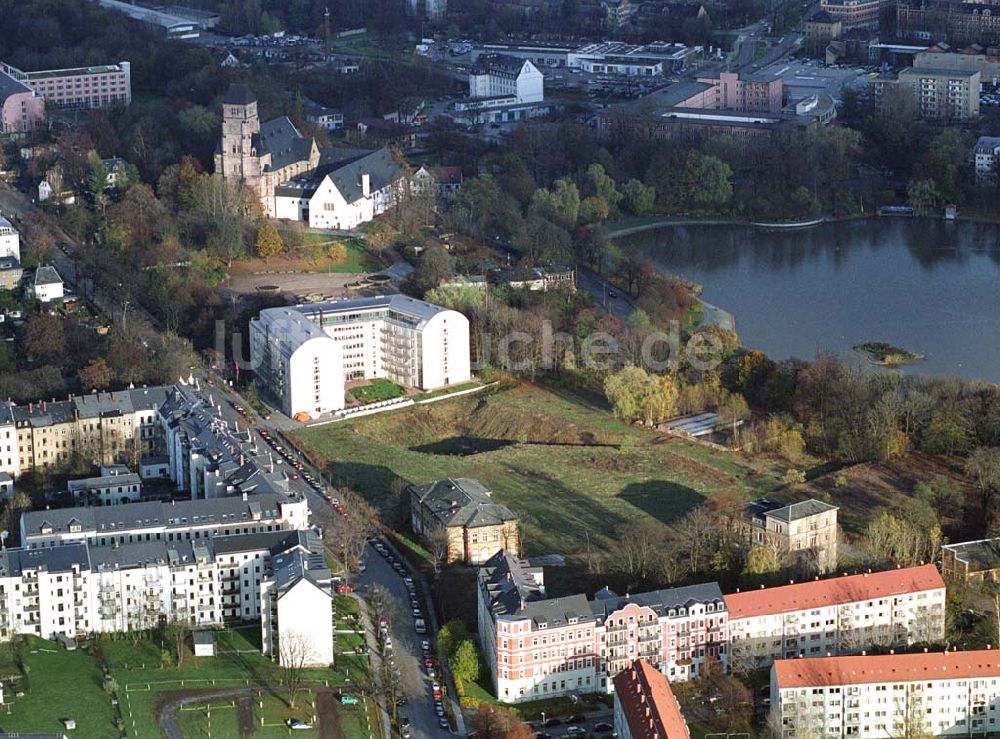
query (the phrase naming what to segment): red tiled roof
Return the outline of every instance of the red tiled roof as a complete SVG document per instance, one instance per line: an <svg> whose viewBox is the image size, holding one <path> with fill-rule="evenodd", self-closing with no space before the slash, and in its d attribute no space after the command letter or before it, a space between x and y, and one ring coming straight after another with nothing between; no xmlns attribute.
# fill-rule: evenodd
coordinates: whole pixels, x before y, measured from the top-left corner
<svg viewBox="0 0 1000 739"><path fill-rule="evenodd" d="M790 612L850 602L944 588L945 584L934 564L866 574L853 575L805 582L790 585L733 593L724 596L730 620L755 616Z"/></svg>
<svg viewBox="0 0 1000 739"><path fill-rule="evenodd" d="M961 652L928 652L909 654L807 658L774 661L774 667L778 688L792 688L914 681L927 681L987 677L1000 677L1000 650L977 650Z"/></svg>
<svg viewBox="0 0 1000 739"><path fill-rule="evenodd" d="M690 733L666 677L644 660L635 660L631 665L613 678L617 699L620 703L633 739L689 739Z"/></svg>

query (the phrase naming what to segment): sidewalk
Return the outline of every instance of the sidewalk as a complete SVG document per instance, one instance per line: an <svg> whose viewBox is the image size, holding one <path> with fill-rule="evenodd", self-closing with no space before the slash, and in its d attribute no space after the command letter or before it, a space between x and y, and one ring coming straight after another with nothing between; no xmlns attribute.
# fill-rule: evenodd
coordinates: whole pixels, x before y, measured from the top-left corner
<svg viewBox="0 0 1000 739"><path fill-rule="evenodd" d="M369 657L369 664L373 681L376 686L376 695L381 696L382 669L381 668L382 656L376 636L376 630L370 619L367 602L355 593L353 597L359 602L359 611ZM381 700L376 700L380 716L380 723L383 728L384 739L391 739L391 721L386 707Z"/></svg>
<svg viewBox="0 0 1000 739"><path fill-rule="evenodd" d="M407 565L407 571L411 574L418 585L424 601L424 610L427 615L429 631L428 635L436 648L437 633L440 629L429 584L423 574L412 566ZM441 666L441 671L448 689L447 694L456 723L455 733L459 736L467 736L461 705L458 700L458 694L453 677L446 660L443 655L438 654ZM383 540L397 559L403 562L409 562L409 559L403 556L395 545L391 537L384 535Z"/></svg>

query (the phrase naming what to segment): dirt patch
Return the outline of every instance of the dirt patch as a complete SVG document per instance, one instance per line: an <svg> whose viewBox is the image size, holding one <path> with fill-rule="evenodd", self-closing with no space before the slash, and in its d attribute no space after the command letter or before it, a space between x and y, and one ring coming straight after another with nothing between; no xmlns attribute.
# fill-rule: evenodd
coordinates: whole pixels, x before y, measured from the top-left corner
<svg viewBox="0 0 1000 739"><path fill-rule="evenodd" d="M339 715L340 708L336 696L329 690L318 690L316 694L316 709L319 720L319 728L323 737L331 737L335 739L341 739L344 735L340 724Z"/></svg>
<svg viewBox="0 0 1000 739"><path fill-rule="evenodd" d="M154 711L157 722L167 739L185 739L178 721L178 710L184 705L208 702L213 700L251 697L258 694L261 689L257 688L238 688L225 690L181 690L164 692L156 704ZM252 728L253 722L251 709L250 727L251 733L245 736L252 736ZM242 717L240 721L240 732L244 731Z"/></svg>
<svg viewBox="0 0 1000 739"><path fill-rule="evenodd" d="M247 739L253 736L255 728L252 699L248 696L240 698L237 702L236 709L238 725L241 739Z"/></svg>
<svg viewBox="0 0 1000 739"><path fill-rule="evenodd" d="M733 476L706 463L676 454L671 454L662 460L663 464L671 469L685 476L697 479L716 485L730 485L736 482Z"/></svg>

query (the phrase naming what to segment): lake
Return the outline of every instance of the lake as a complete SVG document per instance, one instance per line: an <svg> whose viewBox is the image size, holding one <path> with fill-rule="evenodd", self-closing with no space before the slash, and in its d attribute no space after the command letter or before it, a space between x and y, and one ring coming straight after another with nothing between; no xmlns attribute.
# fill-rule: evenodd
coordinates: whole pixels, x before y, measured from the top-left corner
<svg viewBox="0 0 1000 739"><path fill-rule="evenodd" d="M778 359L792 357L811 359L823 352L859 360L850 347L864 341L885 341L926 356L924 360L906 370L1000 382L1000 228L992 225L910 218L879 218L823 224L809 229L789 231L759 229L749 226L670 226L621 238L620 245L641 249L661 270L704 285L703 298L733 313L742 343Z"/></svg>

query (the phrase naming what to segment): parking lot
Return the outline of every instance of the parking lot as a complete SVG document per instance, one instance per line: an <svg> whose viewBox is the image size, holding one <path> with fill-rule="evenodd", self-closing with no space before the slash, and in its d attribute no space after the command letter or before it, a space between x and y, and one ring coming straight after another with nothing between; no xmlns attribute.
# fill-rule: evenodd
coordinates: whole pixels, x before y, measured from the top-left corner
<svg viewBox="0 0 1000 739"><path fill-rule="evenodd" d="M841 65L827 66L816 60L783 60L760 69L756 74L773 77L782 77L786 96L796 99L824 92L836 100L840 98L841 91L846 88L863 89L869 83L869 75L874 73L874 67L865 68L854 65Z"/></svg>

